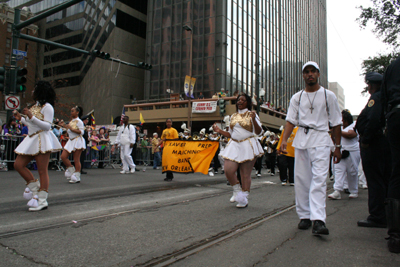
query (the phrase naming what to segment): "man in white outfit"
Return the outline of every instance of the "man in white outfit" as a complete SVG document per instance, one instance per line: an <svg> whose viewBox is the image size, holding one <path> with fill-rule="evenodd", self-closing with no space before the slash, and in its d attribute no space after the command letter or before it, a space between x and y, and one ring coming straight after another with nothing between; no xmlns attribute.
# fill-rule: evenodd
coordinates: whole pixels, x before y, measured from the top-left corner
<svg viewBox="0 0 400 267"><path fill-rule="evenodd" d="M342 114L343 122L341 143L342 145L342 157L340 163L336 164L334 174L335 172L335 179L334 188L335 190L332 194L328 195L328 198L333 199L341 199L341 192L346 188L348 188L350 192L349 198L358 198L358 166L360 162L360 152L359 148L358 135L354 128L355 128L355 124L352 115L347 111L343 109Z"/></svg>
<svg viewBox="0 0 400 267"><path fill-rule="evenodd" d="M122 174L129 173L129 166L131 169L130 173L135 173L135 165L131 156L132 150L136 141L136 133L135 128L133 125L129 125L129 118L130 117L126 116L123 119L123 124L124 125L120 126L118 134L116 139L115 144L120 145L120 155L123 165L123 169L120 173Z"/></svg>
<svg viewBox="0 0 400 267"><path fill-rule="evenodd" d="M339 162L341 158L341 130L342 118L338 103L334 93L326 89L319 85L318 80L320 76L320 70L317 63L310 61L302 67L302 75L305 82L305 89L295 94L291 99L286 121L285 131L282 138L281 149L282 153L286 153L287 141L293 129L297 124L299 128L293 142L293 146L295 150L295 182L296 210L300 220L297 228L305 230L311 227L313 221L312 233L316 235L329 235L329 230L325 227L326 213L326 179L328 178L331 149L335 148L333 156L335 164ZM332 140L328 133L330 126L332 129Z"/></svg>

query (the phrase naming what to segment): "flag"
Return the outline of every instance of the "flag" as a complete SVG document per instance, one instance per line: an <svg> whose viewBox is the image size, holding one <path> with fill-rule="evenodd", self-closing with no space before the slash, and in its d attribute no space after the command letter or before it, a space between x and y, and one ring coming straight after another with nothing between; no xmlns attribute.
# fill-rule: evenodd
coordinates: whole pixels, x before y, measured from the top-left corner
<svg viewBox="0 0 400 267"><path fill-rule="evenodd" d="M99 145L97 146L92 146L91 149L98 151L100 151L106 148L106 145Z"/></svg>
<svg viewBox="0 0 400 267"><path fill-rule="evenodd" d="M114 122L113 116L111 116L111 124L115 123Z"/></svg>
<svg viewBox="0 0 400 267"><path fill-rule="evenodd" d="M185 79L184 88L185 95L189 97L190 89L191 78L190 77L186 75Z"/></svg>
<svg viewBox="0 0 400 267"><path fill-rule="evenodd" d="M145 121L142 115L142 113L140 113L140 123L141 121L140 125L143 125Z"/></svg>
<svg viewBox="0 0 400 267"><path fill-rule="evenodd" d="M91 117L91 125L96 125L95 120L95 118L92 112Z"/></svg>
<svg viewBox="0 0 400 267"><path fill-rule="evenodd" d="M125 116L125 107L123 107L121 117L120 125L122 125L123 124L123 120Z"/></svg>
<svg viewBox="0 0 400 267"><path fill-rule="evenodd" d="M194 87L196 82L196 78L191 77L193 78L191 78L190 87L190 97L193 98L194 98L194 93L193 95L194 91Z"/></svg>

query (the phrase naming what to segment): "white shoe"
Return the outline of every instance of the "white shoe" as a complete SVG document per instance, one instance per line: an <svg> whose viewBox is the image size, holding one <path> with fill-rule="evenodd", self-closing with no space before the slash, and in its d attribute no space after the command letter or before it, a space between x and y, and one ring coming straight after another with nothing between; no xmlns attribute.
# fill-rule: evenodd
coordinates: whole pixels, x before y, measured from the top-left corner
<svg viewBox="0 0 400 267"><path fill-rule="evenodd" d="M135 168L132 168L130 171L130 173L133 173L131 174L135 173ZM142 170L145 171L145 169Z"/></svg>
<svg viewBox="0 0 400 267"><path fill-rule="evenodd" d="M350 199L358 198L358 194L356 193L353 194L352 192L349 196Z"/></svg>
<svg viewBox="0 0 400 267"><path fill-rule="evenodd" d="M337 200L341 199L341 195L339 191L335 190L332 194L328 195L328 198Z"/></svg>
<svg viewBox="0 0 400 267"><path fill-rule="evenodd" d="M29 208L29 211L39 211L45 209L47 209L48 205L47 199L48 195L49 194L45 191L40 191L36 197L37 197L38 204L37 207L33 207Z"/></svg>
<svg viewBox="0 0 400 267"><path fill-rule="evenodd" d="M79 172L74 172L76 173L72 173L74 174L72 175L70 180L69 183L80 183L80 177L81 173Z"/></svg>
<svg viewBox="0 0 400 267"><path fill-rule="evenodd" d="M75 171L75 167L73 166L69 167L68 167L65 172L65 177L68 179L70 179L73 174Z"/></svg>
<svg viewBox="0 0 400 267"><path fill-rule="evenodd" d="M364 189L368 189L368 186L365 184L364 184L360 186L362 187L360 188Z"/></svg>
<svg viewBox="0 0 400 267"><path fill-rule="evenodd" d="M119 174L126 174L128 172L124 170L123 170L119 172L121 173Z"/></svg>
<svg viewBox="0 0 400 267"><path fill-rule="evenodd" d="M244 208L248 206L248 198L249 192L245 191L247 192L239 191L241 192L238 192L236 196L236 201L239 203L235 206L238 208Z"/></svg>
<svg viewBox="0 0 400 267"><path fill-rule="evenodd" d="M290 183L290 186L294 186L295 184L294 183Z"/></svg>
<svg viewBox="0 0 400 267"><path fill-rule="evenodd" d="M209 173L209 176L213 177L214 175L213 171L209 171L208 175Z"/></svg>
<svg viewBox="0 0 400 267"><path fill-rule="evenodd" d="M35 181L28 184L23 194L23 196L26 200L30 200L34 197L33 196L37 195L40 187L40 182L37 180L35 180Z"/></svg>
<svg viewBox="0 0 400 267"><path fill-rule="evenodd" d="M272 176L276 175L274 173L270 173L271 177Z"/></svg>
<svg viewBox="0 0 400 267"><path fill-rule="evenodd" d="M233 194L231 198L230 197L230 202L233 203L236 201L236 196L238 192L242 191L240 184L235 184L237 185L232 186L233 190Z"/></svg>
<svg viewBox="0 0 400 267"><path fill-rule="evenodd" d="M281 184L282 186L286 186L287 184L287 182L282 182Z"/></svg>

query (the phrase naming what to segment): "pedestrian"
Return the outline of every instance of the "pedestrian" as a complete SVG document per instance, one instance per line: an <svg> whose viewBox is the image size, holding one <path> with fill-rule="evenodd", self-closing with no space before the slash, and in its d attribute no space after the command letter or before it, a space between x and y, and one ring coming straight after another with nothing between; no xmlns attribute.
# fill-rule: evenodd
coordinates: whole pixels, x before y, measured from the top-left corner
<svg viewBox="0 0 400 267"><path fill-rule="evenodd" d="M90 137L89 138L90 144L91 142L91 147L90 152L91 150L91 156L92 164L94 164L98 159L99 155L99 151L92 148L97 146L99 146L98 145L100 141L99 136L98 138L97 131L95 130L93 130Z"/></svg>
<svg viewBox="0 0 400 267"><path fill-rule="evenodd" d="M100 141L99 141L98 145L108 145L108 144L110 140L108 132L107 132L105 127L101 127L99 130L98 136ZM99 155L98 162L99 160L98 167L99 168L104 168L105 150L105 149L101 150L100 150L98 154Z"/></svg>
<svg viewBox="0 0 400 267"><path fill-rule="evenodd" d="M261 123L257 114L252 109L252 100L247 94L241 93L236 100L236 113L232 114L230 119L229 130L225 131L221 130L215 123L213 126L214 131L221 135L230 139L221 156L225 159L224 166L225 174L230 183L233 188L233 197L231 198L231 202L237 202L236 208L244 208L248 206L248 200L251 184L251 172L258 157L261 157L264 153L262 148L256 137L262 133ZM241 186L236 174L239 167L242 181L242 186Z"/></svg>
<svg viewBox="0 0 400 267"><path fill-rule="evenodd" d="M70 180L69 183L80 183L81 167L80 157L82 152L86 147L85 141L83 137L84 129L84 125L80 118L82 116L83 110L80 106L76 106L71 109L71 116L72 120L66 125L63 120L60 123L61 127L66 128L68 133L69 138L67 142L61 155L61 158L65 166L66 166L65 177ZM73 166L69 159L69 154L73 154L74 166Z"/></svg>
<svg viewBox="0 0 400 267"><path fill-rule="evenodd" d="M335 173L334 192L328 195L328 198L333 199L341 199L341 192L347 187L350 193L349 198L353 199L358 197L358 166L360 162L360 153L358 139L358 135L355 130L355 123L351 114L348 111L344 110L342 112L342 120L343 124L341 133L342 155L341 161L335 165L334 171ZM346 186L345 183L346 179L347 181Z"/></svg>
<svg viewBox="0 0 400 267"><path fill-rule="evenodd" d="M200 92L198 98L199 99L204 99L204 96L202 92Z"/></svg>
<svg viewBox="0 0 400 267"><path fill-rule="evenodd" d="M220 162L218 158L220 151L220 144L219 140L220 138L216 132L214 132L209 136L209 140L214 141L218 141L218 148L214 155L213 160L213 169L215 174L218 174L218 168L222 167L221 166Z"/></svg>
<svg viewBox="0 0 400 267"><path fill-rule="evenodd" d="M123 120L123 124L121 125L116 139L115 144L120 146L120 155L123 166L123 170L119 173L124 174L129 173L129 167L130 169L130 173L135 173L135 168L136 166L131 156L132 150L136 141L136 136L135 127L129 123L129 116L124 116Z"/></svg>
<svg viewBox="0 0 400 267"><path fill-rule="evenodd" d="M305 230L312 226L312 233L316 235L328 235L329 231L326 227L326 190L327 186L326 181L329 170L329 163L331 151L334 147L334 163L340 162L341 156L341 123L342 118L337 99L333 92L326 89L319 85L320 70L317 62L309 61L302 66L302 75L305 82L305 89L292 96L286 120L285 130L281 145L281 150L283 153L287 151L287 141L293 130L296 125L299 127L293 142L293 147L295 147L295 186L296 210L300 220L297 228ZM330 126L332 129L332 140L328 133ZM334 140L335 144L331 141Z"/></svg>
<svg viewBox="0 0 400 267"><path fill-rule="evenodd" d="M294 186L294 176L295 154L295 150L293 146L293 141L295 137L299 127L295 127L287 141L286 153L282 152L281 147L282 140L284 135L284 128L283 130L277 146L278 160L278 165L280 178L282 186L284 186L288 184L288 182L290 186Z"/></svg>
<svg viewBox="0 0 400 267"><path fill-rule="evenodd" d="M357 221L358 226L363 227L369 227L386 228L387 224L385 209L385 200L387 196L388 183L391 172L391 153L388 141L383 132L385 122L383 116L382 109L381 94L380 87L384 76L375 72L366 73L365 79L367 84L367 90L371 95L365 107L361 112L357 120L356 129L360 136L360 148L362 163L368 186L368 202L369 216L364 220Z"/></svg>
<svg viewBox="0 0 400 267"><path fill-rule="evenodd" d="M131 155L133 162L138 162L136 161L137 155L137 146L140 142L139 143L140 139L140 126L138 125L136 125L135 128L136 139L135 142L134 146L133 146Z"/></svg>
<svg viewBox="0 0 400 267"><path fill-rule="evenodd" d="M7 163L8 167L8 170L14 170L13 163L11 162L15 161L16 157L14 151L17 146L19 142L19 135L20 137L22 132L16 119L15 116L11 116L8 120L6 125L4 127L4 135L7 137L3 137L3 138L5 145L5 153L6 157L5 157L9 162Z"/></svg>
<svg viewBox="0 0 400 267"><path fill-rule="evenodd" d="M159 167L157 166L161 165L161 158L160 149L158 145L160 143L160 139L158 137L158 133L154 132L156 133L153 133L152 147L152 153L154 154L154 158L153 169L159 169Z"/></svg>
<svg viewBox="0 0 400 267"><path fill-rule="evenodd" d="M390 146L392 158L392 171L388 185L388 193L386 201L386 211L388 231L388 247L390 252L396 253L400 253L400 156L400 142L399 138L400 126L400 81L399 77L400 69L400 57L391 63L385 72L382 89L382 102L387 122L387 136Z"/></svg>
<svg viewBox="0 0 400 267"><path fill-rule="evenodd" d="M54 134L51 130L51 123L54 117L54 103L56 99L56 93L48 81L39 81L36 84L32 93L33 98L37 103L29 109L25 108L22 112L26 117L22 117L22 115L17 112L13 115L24 124L28 126L28 135L14 151L18 155L14 164L15 168L24 179L27 185L24 194L24 199L29 199L28 206L30 206L29 211L39 211L47 208L48 204L47 200L48 196L49 182L48 167L51 153L62 150L62 147ZM37 165L40 182L36 179L26 166L30 163L34 158Z"/></svg>
<svg viewBox="0 0 400 267"><path fill-rule="evenodd" d="M162 133L161 140L158 145L158 147L162 146L165 141L168 140L178 139L179 138L178 133L176 129L172 127L172 123L173 123L172 119L168 118L166 121L166 129L164 129ZM165 177L164 181L172 181L174 177L172 171L166 171L166 179ZM164 157L169 155L162 155Z"/></svg>
<svg viewBox="0 0 400 267"><path fill-rule="evenodd" d="M267 155L268 164L270 168L270 175L273 176L275 175L275 169L277 154L276 155L276 150L278 143L278 141L274 132L271 132L270 137L266 140L265 144L267 147L267 151L268 157Z"/></svg>
<svg viewBox="0 0 400 267"><path fill-rule="evenodd" d="M147 138L147 135L143 135L141 142L140 146L141 144L142 156L142 162L144 166L148 166L149 162L149 155L148 151L149 142Z"/></svg>

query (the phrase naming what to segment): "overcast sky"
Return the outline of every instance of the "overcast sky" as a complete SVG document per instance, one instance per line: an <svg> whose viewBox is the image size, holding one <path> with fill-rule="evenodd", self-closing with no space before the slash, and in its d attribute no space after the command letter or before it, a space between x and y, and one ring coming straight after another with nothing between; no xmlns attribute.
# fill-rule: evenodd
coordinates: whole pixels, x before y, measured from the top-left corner
<svg viewBox="0 0 400 267"><path fill-rule="evenodd" d="M354 115L359 114L367 102L369 97L363 97L360 93L365 86L364 77L360 76L362 60L378 54L387 52L387 46L381 42L371 30L373 25L366 29L360 29L358 22L355 21L359 17L360 11L357 7L361 5L365 6L371 6L371 0L327 0L327 9L328 17L327 21L328 29L328 78L329 82L338 82L344 90L345 96L345 107Z"/></svg>

